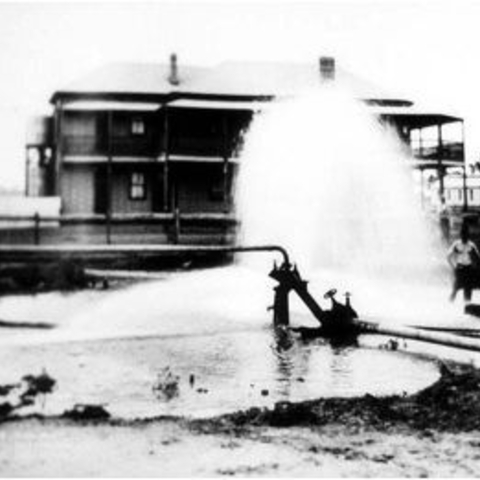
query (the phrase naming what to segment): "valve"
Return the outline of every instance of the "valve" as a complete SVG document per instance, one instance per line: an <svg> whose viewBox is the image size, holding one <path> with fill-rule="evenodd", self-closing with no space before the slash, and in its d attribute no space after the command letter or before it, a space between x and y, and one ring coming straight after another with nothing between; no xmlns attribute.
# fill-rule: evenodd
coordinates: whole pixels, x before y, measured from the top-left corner
<svg viewBox="0 0 480 480"><path fill-rule="evenodd" d="M351 292L345 292L344 294L345 300L345 304L347 307L351 307L351 302L350 300L352 295Z"/></svg>
<svg viewBox="0 0 480 480"><path fill-rule="evenodd" d="M337 289L333 288L329 290L324 294L324 299L329 299L334 300L334 296L336 295L337 291Z"/></svg>

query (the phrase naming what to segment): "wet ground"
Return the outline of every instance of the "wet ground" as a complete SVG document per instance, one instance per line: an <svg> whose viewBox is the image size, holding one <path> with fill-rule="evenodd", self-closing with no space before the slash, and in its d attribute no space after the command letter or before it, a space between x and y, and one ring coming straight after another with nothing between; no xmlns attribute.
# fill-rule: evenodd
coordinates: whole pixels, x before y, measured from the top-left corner
<svg viewBox="0 0 480 480"><path fill-rule="evenodd" d="M351 397L365 394L380 395L412 393L433 383L439 376L436 361L419 358L407 352L383 350L372 347L359 348L352 346L332 347L328 342L321 340L305 342L293 339L287 350L280 349L270 329L189 336L152 337L3 346L0 352L0 384L12 384L27 373L38 374L42 368L57 381L57 388L49 397L41 413L55 416L77 403L102 404L116 417L128 419L153 417L160 415L179 415L196 418L234 412L251 407L272 407L278 401L301 401L324 397Z"/></svg>
<svg viewBox="0 0 480 480"><path fill-rule="evenodd" d="M458 359L447 347L426 348L416 342L400 342L393 352L387 338L360 337L360 346L335 347L320 340L304 343L295 338L288 346L273 335L263 301L271 299L271 287L260 284L250 275L244 278L248 288L229 298L228 293L243 277L237 270L234 277L222 271L201 275L201 287L195 274L111 292L85 291L59 297L54 293L27 298L2 299L0 316L9 321L53 323L57 328L30 333L26 330L2 329L0 384L14 382L27 373L37 374L43 366L57 381L55 390L40 402L19 410L23 418L6 417L0 425L0 476L446 476L475 477L480 471L480 373L474 368L438 361L445 358L476 363L478 359L463 352ZM75 421L61 416L76 403L102 405L113 417L102 421ZM170 374L176 386L167 396L161 387ZM294 316L293 321L308 321L305 317ZM477 321L464 319L465 325Z"/></svg>
<svg viewBox="0 0 480 480"><path fill-rule="evenodd" d="M0 384L12 383L26 373L37 374L44 369L57 380L57 389L50 397L42 413L56 415L78 403L104 404L116 417L132 419L168 415L202 417L228 413L253 407L272 407L278 401L301 401L324 397L351 397L365 394L382 395L412 393L433 383L438 377L437 361L411 353L410 348L394 351L378 348L389 341L382 337L369 344L362 339L361 348L351 345L334 346L321 339L303 342L295 335L278 335L271 327L271 312L266 311L272 296L268 277L239 267L165 275L153 281L127 285L111 290L88 290L66 293L55 292L1 298L0 317L23 328L0 328ZM291 309L292 324L318 325L309 313ZM36 323L53 325L51 329L28 330L22 326ZM172 384L167 396L161 387L166 383Z"/></svg>
<svg viewBox="0 0 480 480"><path fill-rule="evenodd" d="M294 404L278 404L274 409L255 409L205 420L162 418L140 421L124 421L79 422L58 418L13 420L0 425L0 471L3 476L240 476L270 477L274 476L419 477L477 477L480 471L480 372L469 368L450 366L443 370L442 378L432 386L415 395L390 397L381 399L369 396L347 399L325 399Z"/></svg>

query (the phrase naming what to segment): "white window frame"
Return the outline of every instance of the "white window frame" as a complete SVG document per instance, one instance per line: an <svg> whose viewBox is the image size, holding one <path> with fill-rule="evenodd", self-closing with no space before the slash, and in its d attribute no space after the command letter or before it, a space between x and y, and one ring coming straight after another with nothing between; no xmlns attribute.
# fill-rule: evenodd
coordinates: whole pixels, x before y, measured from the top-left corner
<svg viewBox="0 0 480 480"><path fill-rule="evenodd" d="M144 201L146 198L147 191L146 174L143 172L136 171L130 173L129 184L129 199L133 201Z"/></svg>
<svg viewBox="0 0 480 480"><path fill-rule="evenodd" d="M144 136L146 132L146 128L145 121L143 118L139 117L133 117L131 121L131 131L132 135L139 136Z"/></svg>

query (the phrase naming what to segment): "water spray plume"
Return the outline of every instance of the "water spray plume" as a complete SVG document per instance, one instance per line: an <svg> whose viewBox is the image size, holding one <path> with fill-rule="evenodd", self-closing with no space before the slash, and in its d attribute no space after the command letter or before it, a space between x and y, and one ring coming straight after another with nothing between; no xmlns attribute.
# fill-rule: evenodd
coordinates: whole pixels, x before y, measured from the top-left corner
<svg viewBox="0 0 480 480"><path fill-rule="evenodd" d="M285 246L307 275L320 269L328 269L373 276L409 276L415 278L436 272L439 254L421 212L418 198L415 194L413 178L400 144L378 121L369 114L366 107L343 92L332 87L325 87L297 98L280 101L256 116L248 133L241 157L241 167L237 186L238 214L242 221L241 244L275 243Z"/></svg>

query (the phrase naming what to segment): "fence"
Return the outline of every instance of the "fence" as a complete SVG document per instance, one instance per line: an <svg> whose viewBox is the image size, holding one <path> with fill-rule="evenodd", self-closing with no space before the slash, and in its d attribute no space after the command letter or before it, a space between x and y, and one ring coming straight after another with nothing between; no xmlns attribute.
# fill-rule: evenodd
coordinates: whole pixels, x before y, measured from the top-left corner
<svg viewBox="0 0 480 480"><path fill-rule="evenodd" d="M203 231L205 237L216 233L226 237L231 229L236 227L238 222L233 215L224 213L186 213L177 209L172 212L164 213L136 214L93 214L41 215L37 212L33 215L0 215L0 243L31 244L38 245L42 244L71 242L90 243L103 243L108 244L128 241L134 243L164 243L179 244L183 232L197 233L201 237Z"/></svg>

